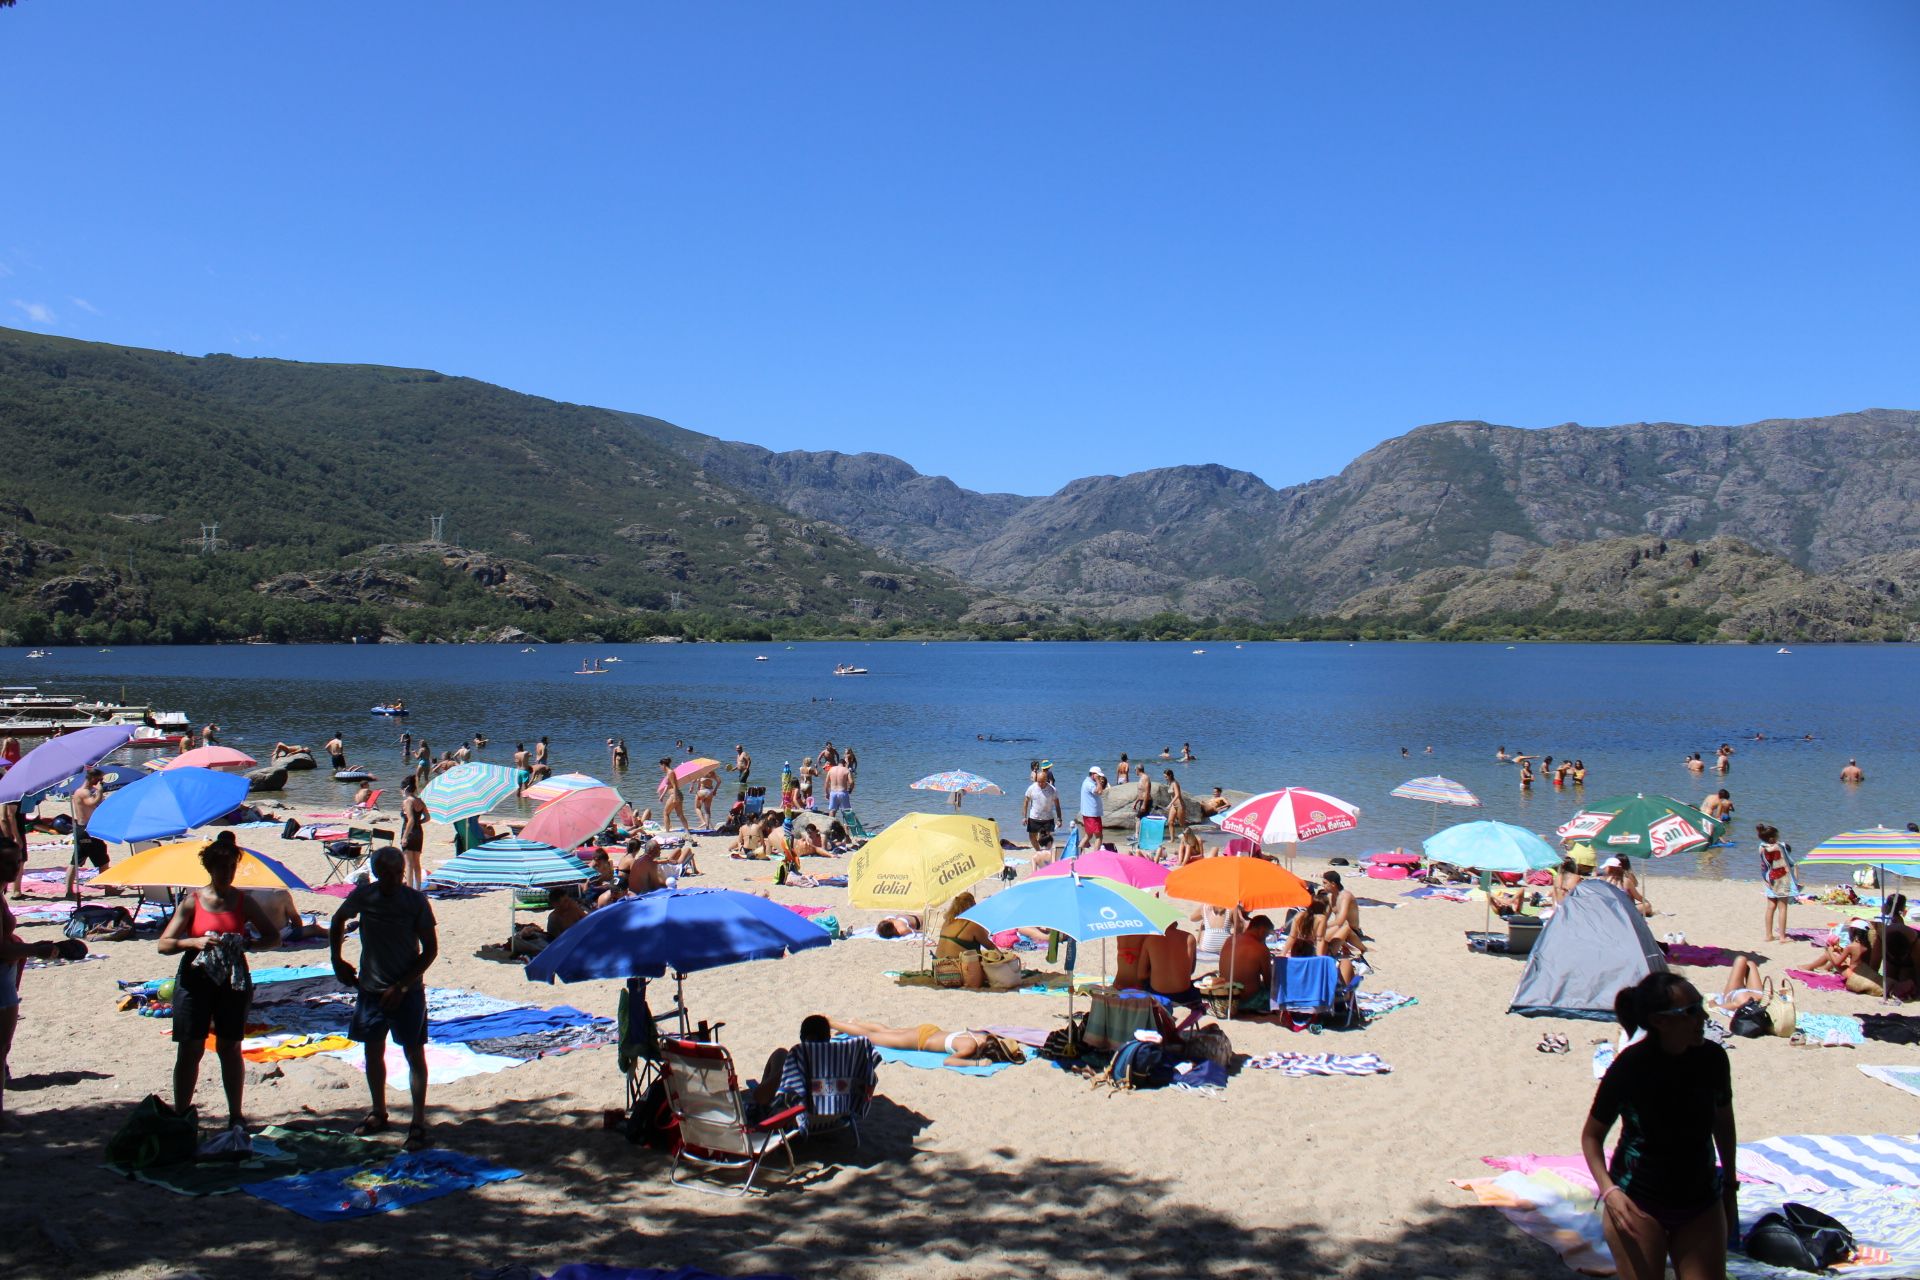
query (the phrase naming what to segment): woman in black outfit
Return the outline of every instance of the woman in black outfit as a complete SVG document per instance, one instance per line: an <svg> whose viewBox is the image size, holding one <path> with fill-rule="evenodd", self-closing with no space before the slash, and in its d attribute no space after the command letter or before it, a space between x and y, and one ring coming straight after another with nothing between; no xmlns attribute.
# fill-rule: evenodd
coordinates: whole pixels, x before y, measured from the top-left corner
<svg viewBox="0 0 1920 1280"><path fill-rule="evenodd" d="M1616 1016L1628 1033L1644 1030L1646 1035L1620 1052L1600 1083L1581 1136L1582 1152L1599 1189L1605 1235L1622 1280L1662 1280L1668 1258L1678 1280L1723 1280L1729 1240L1737 1235L1735 1125L1728 1058L1724 1049L1703 1039L1707 1011L1699 991L1679 975L1655 972L1616 996ZM1603 1155L1606 1136L1617 1120L1622 1132L1611 1162Z"/></svg>

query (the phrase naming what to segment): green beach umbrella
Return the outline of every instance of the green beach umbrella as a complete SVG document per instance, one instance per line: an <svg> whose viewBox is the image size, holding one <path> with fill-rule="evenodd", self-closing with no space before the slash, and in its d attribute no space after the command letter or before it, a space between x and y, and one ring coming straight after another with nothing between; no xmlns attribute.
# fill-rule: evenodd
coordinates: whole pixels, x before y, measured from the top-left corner
<svg viewBox="0 0 1920 1280"><path fill-rule="evenodd" d="M1660 858L1701 848L1720 841L1728 825L1683 802L1661 795L1634 794L1610 797L1585 808L1556 831L1564 839L1589 842L1600 861L1613 854Z"/></svg>

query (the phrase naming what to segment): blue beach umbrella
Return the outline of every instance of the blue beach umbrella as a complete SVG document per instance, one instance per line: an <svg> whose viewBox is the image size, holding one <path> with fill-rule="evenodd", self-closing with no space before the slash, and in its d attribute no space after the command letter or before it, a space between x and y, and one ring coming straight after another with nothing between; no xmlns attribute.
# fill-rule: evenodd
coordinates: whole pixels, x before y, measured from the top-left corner
<svg viewBox="0 0 1920 1280"><path fill-rule="evenodd" d="M50 791L126 744L134 736L135 727L126 725L102 725L87 728L47 741L24 756L0 780L0 803L16 803L35 793Z"/></svg>
<svg viewBox="0 0 1920 1280"><path fill-rule="evenodd" d="M419 794L434 821L453 823L485 814L503 800L514 794L519 782L519 772L512 768L479 762L457 764L431 780Z"/></svg>
<svg viewBox="0 0 1920 1280"><path fill-rule="evenodd" d="M604 906L569 928L529 962L525 975L532 981L658 978L670 971L682 974L754 960L781 958L785 954L829 945L831 939L824 929L780 904L734 889L704 888L662 889Z"/></svg>
<svg viewBox="0 0 1920 1280"><path fill-rule="evenodd" d="M130 843L178 836L244 805L250 787L247 777L195 767L183 767L150 774L106 796L88 824L90 834L105 841Z"/></svg>
<svg viewBox="0 0 1920 1280"><path fill-rule="evenodd" d="M1452 826L1425 839L1422 844L1427 858L1475 870L1522 873L1558 867L1564 856L1537 834L1515 825L1491 820L1481 820Z"/></svg>
<svg viewBox="0 0 1920 1280"><path fill-rule="evenodd" d="M1160 934L1168 925L1184 919L1186 913L1142 891L1102 877L1070 874L1025 879L971 908L959 916L993 933L1020 928L1049 929L1082 942L1098 939ZM1073 1011L1073 974L1068 975L1068 1015L1070 1023Z"/></svg>

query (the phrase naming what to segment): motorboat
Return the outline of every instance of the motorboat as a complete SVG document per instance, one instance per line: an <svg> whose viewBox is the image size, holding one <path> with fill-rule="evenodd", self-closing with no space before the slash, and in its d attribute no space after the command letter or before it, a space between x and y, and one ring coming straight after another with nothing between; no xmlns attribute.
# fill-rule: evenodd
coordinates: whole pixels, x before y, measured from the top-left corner
<svg viewBox="0 0 1920 1280"><path fill-rule="evenodd" d="M51 652L40 649L36 649L27 653L25 656L30 659L40 659L52 656Z"/></svg>
<svg viewBox="0 0 1920 1280"><path fill-rule="evenodd" d="M1194 656L1204 655L1207 651L1204 649L1195 649L1191 651Z"/></svg>
<svg viewBox="0 0 1920 1280"><path fill-rule="evenodd" d="M757 662L764 662L771 661L769 657L765 655L757 655L753 660Z"/></svg>
<svg viewBox="0 0 1920 1280"><path fill-rule="evenodd" d="M603 660L609 664L618 663L623 660L617 656L609 656Z"/></svg>
<svg viewBox="0 0 1920 1280"><path fill-rule="evenodd" d="M1782 647L1776 650L1776 654L1789 655L1793 652L1790 648Z"/></svg>
<svg viewBox="0 0 1920 1280"><path fill-rule="evenodd" d="M529 654L537 652L536 648L530 647L524 647L519 651L522 653Z"/></svg>
<svg viewBox="0 0 1920 1280"><path fill-rule="evenodd" d="M833 673L837 676L863 676L869 674L868 668L846 665L848 666L836 666Z"/></svg>

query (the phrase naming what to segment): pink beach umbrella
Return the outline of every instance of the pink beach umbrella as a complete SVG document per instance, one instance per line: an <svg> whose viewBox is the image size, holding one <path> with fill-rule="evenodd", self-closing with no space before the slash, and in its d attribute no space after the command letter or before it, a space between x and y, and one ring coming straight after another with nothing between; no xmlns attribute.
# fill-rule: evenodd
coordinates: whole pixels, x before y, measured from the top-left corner
<svg viewBox="0 0 1920 1280"><path fill-rule="evenodd" d="M252 757L238 750L223 745L209 745L187 751L164 762L160 768L167 770L184 767L198 767L218 771L230 772L254 768L258 762Z"/></svg>
<svg viewBox="0 0 1920 1280"><path fill-rule="evenodd" d="M524 798L536 804L544 804L571 792L609 785L600 780L581 773L569 773L553 776L528 785L521 793Z"/></svg>
<svg viewBox="0 0 1920 1280"><path fill-rule="evenodd" d="M626 807L626 802L613 787L603 786L572 791L544 805L520 832L520 838L570 852L604 830L609 822Z"/></svg>
<svg viewBox="0 0 1920 1280"><path fill-rule="evenodd" d="M673 774L676 780L682 784L709 773L717 772L720 767L719 761L709 758L695 758L683 762L674 767ZM664 775L656 788L661 799L666 798L667 786Z"/></svg>
<svg viewBox="0 0 1920 1280"><path fill-rule="evenodd" d="M1103 877L1138 889L1151 890L1164 886L1170 871L1150 858L1099 849L1054 862L1033 873L1036 877L1072 874Z"/></svg>
<svg viewBox="0 0 1920 1280"><path fill-rule="evenodd" d="M1268 844L1288 845L1287 859L1290 864L1295 844L1334 832L1352 830L1358 825L1361 810L1347 802L1320 792L1292 787L1254 796L1220 815L1216 821L1221 830Z"/></svg>

